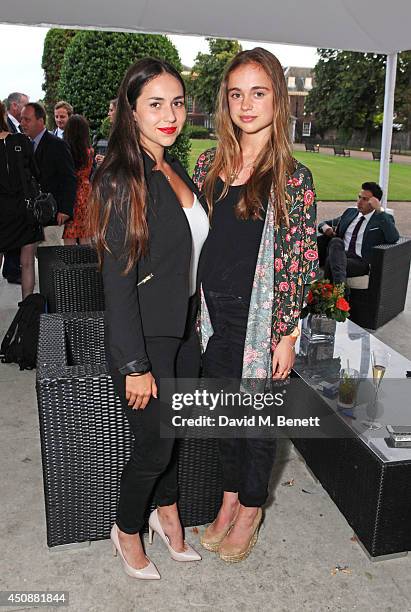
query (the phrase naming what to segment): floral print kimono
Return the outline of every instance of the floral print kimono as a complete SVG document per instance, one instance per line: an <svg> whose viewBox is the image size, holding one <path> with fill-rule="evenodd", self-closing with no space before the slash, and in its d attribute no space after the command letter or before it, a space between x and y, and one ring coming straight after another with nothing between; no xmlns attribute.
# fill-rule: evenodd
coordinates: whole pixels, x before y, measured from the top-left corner
<svg viewBox="0 0 411 612"><path fill-rule="evenodd" d="M272 377L272 354L281 336L290 334L298 324L302 306L310 284L318 277L318 255L316 237L316 203L312 175L308 168L296 161L295 170L287 183L289 223L288 227L284 224L276 225L272 194L268 200L266 216L259 249L253 284L248 318L243 360L242 379L268 379ZM215 155L215 148L204 152L198 159L192 179L201 191L202 186ZM200 334L203 351L213 332L203 292L201 290L201 319Z"/></svg>

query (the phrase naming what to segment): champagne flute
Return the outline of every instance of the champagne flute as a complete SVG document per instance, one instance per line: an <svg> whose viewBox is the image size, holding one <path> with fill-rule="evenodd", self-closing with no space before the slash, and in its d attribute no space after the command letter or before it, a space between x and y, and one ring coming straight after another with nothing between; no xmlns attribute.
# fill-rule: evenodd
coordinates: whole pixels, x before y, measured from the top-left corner
<svg viewBox="0 0 411 612"><path fill-rule="evenodd" d="M372 367L373 383L375 391L374 405L377 399L377 396L389 363L391 355L387 351L381 350L371 350L371 363Z"/></svg>

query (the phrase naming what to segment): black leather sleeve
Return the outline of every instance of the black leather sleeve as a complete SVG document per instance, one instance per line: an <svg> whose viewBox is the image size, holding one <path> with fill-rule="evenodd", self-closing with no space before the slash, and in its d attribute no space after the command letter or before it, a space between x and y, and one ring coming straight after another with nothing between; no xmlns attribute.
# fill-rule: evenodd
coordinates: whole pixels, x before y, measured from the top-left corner
<svg viewBox="0 0 411 612"><path fill-rule="evenodd" d="M124 274L125 259L122 255L125 233L125 224L114 210L110 219L107 240L111 253L105 252L102 270L105 300L105 320L107 339L112 360L115 366L124 375L134 372L143 372L151 370L151 365L146 353L144 336L140 312L137 287L138 269L136 264L128 274Z"/></svg>

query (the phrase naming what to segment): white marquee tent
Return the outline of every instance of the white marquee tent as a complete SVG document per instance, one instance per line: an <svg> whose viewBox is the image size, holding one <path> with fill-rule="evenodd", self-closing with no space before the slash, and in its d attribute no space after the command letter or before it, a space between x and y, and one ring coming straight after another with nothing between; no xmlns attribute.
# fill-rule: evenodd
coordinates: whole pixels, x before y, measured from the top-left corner
<svg viewBox="0 0 411 612"><path fill-rule="evenodd" d="M254 0L250 2L245 0L65 0L1 0L0 22L12 24L57 26L143 32L200 35L255 40L266 42L333 48L387 54L387 62L384 119L381 156L380 183L387 194L393 115L393 109L397 53L411 48L411 0L392 0L388 2L381 0Z"/></svg>

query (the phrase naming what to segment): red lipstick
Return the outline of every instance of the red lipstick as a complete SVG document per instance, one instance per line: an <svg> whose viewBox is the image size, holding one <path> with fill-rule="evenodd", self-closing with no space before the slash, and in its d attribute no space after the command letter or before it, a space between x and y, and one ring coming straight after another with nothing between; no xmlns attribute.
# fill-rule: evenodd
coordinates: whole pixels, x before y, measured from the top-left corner
<svg viewBox="0 0 411 612"><path fill-rule="evenodd" d="M165 134L170 135L174 134L175 133L177 128L175 127L165 127L163 128L158 128L159 130Z"/></svg>

